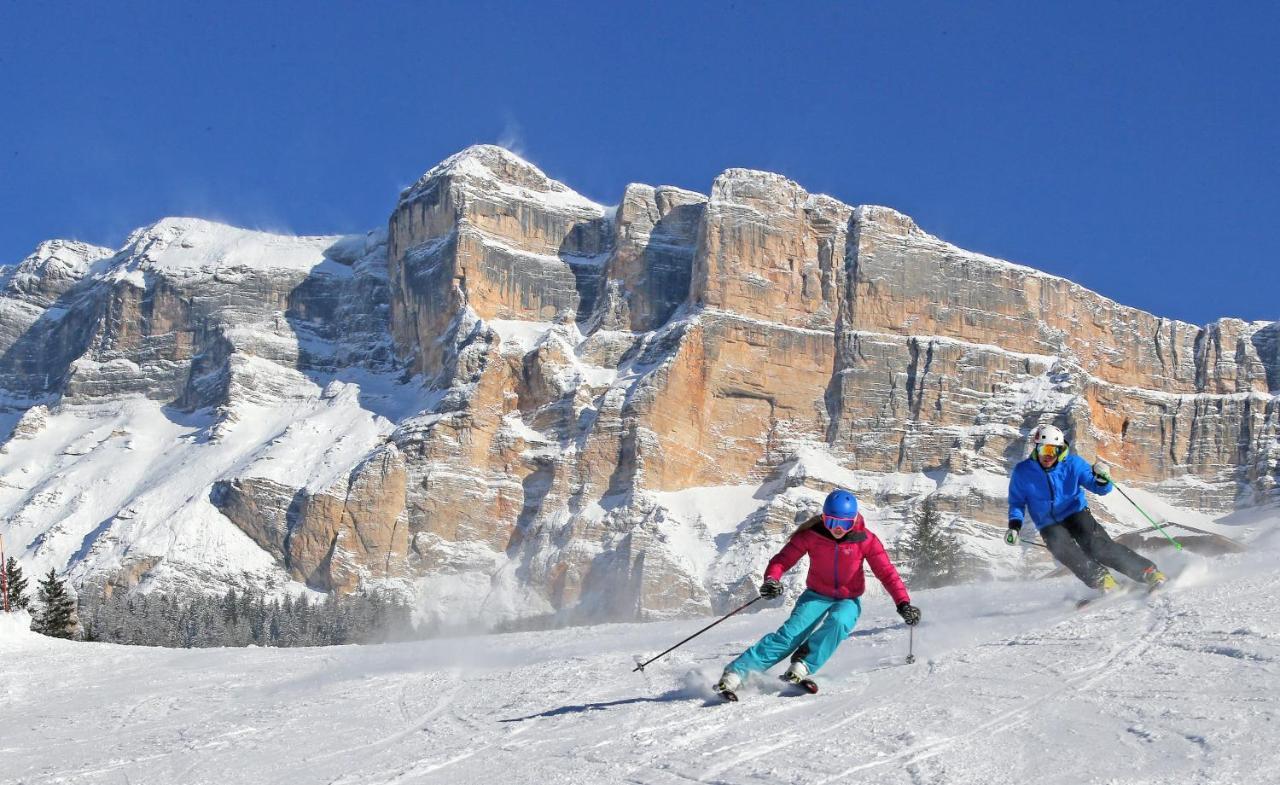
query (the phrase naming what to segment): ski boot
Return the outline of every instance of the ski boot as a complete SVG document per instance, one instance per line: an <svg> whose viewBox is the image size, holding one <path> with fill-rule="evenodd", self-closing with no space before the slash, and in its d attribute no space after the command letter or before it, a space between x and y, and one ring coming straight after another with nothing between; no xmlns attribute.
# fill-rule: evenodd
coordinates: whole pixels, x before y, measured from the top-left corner
<svg viewBox="0 0 1280 785"><path fill-rule="evenodd" d="M734 702L738 701L738 697L735 691L742 685L742 679L740 675L734 671L726 670L723 673L721 678L713 688L720 697L727 701Z"/></svg>
<svg viewBox="0 0 1280 785"><path fill-rule="evenodd" d="M803 660L797 660L793 659L788 668L779 678L783 681L798 686L813 695L818 692L818 687L817 683L808 677L809 673L808 668Z"/></svg>
<svg viewBox="0 0 1280 785"><path fill-rule="evenodd" d="M806 639L792 654L790 658L791 663L806 659L810 652L808 641Z"/></svg>
<svg viewBox="0 0 1280 785"><path fill-rule="evenodd" d="M1163 573L1153 566L1145 569L1142 574L1143 580L1149 590L1153 591L1163 586L1167 581L1167 576Z"/></svg>
<svg viewBox="0 0 1280 785"><path fill-rule="evenodd" d="M1119 590L1119 585L1111 574L1103 568L1099 576L1092 585L1100 594L1091 597L1087 597L1076 602L1076 609L1082 609L1105 597L1114 593Z"/></svg>

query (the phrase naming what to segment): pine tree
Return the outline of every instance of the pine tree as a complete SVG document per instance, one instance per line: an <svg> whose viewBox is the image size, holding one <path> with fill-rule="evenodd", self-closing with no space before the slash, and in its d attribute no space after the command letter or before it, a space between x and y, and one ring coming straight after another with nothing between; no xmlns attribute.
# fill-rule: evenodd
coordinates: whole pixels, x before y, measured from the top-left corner
<svg viewBox="0 0 1280 785"><path fill-rule="evenodd" d="M221 610L223 621L228 627L234 627L239 620L237 600L237 596L234 588L229 588L221 603Z"/></svg>
<svg viewBox="0 0 1280 785"><path fill-rule="evenodd" d="M33 621L32 630L48 636L68 639L74 637L76 625L75 616L75 601L68 592L64 582L58 579L54 569L52 567L46 577L38 583L37 600L40 606Z"/></svg>
<svg viewBox="0 0 1280 785"><path fill-rule="evenodd" d="M957 538L944 528L941 516L932 497L927 497L908 535L907 543L900 550L902 566L909 575L912 588L921 589L934 588L960 582L964 577L965 561Z"/></svg>
<svg viewBox="0 0 1280 785"><path fill-rule="evenodd" d="M29 608L29 598L25 595L28 582L24 576L21 568L13 557L8 557L4 567L7 574L7 595L9 608L13 611Z"/></svg>

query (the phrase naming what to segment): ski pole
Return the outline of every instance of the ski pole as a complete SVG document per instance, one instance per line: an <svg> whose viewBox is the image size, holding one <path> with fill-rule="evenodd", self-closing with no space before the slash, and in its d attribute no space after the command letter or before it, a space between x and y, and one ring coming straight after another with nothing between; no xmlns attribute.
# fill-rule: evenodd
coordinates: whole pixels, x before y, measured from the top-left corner
<svg viewBox="0 0 1280 785"><path fill-rule="evenodd" d="M1024 544L1030 545L1044 549L1048 550L1047 546L1041 542L1035 541L1031 541L1021 538L1018 540Z"/></svg>
<svg viewBox="0 0 1280 785"><path fill-rule="evenodd" d="M677 643L668 649L645 662L637 665L633 672L638 671L642 671L648 665L710 629L734 615L744 610L762 598L761 595L757 597L727 614L716 621Z"/></svg>
<svg viewBox="0 0 1280 785"><path fill-rule="evenodd" d="M1157 531L1165 537L1179 550L1183 550L1183 545L1177 540L1169 534L1141 507L1116 483L1115 487L1121 494L1127 500L1144 516Z"/></svg>
<svg viewBox="0 0 1280 785"><path fill-rule="evenodd" d="M914 625L909 625L909 652L906 659L906 664L913 664L915 661L915 657L913 652L914 646Z"/></svg>

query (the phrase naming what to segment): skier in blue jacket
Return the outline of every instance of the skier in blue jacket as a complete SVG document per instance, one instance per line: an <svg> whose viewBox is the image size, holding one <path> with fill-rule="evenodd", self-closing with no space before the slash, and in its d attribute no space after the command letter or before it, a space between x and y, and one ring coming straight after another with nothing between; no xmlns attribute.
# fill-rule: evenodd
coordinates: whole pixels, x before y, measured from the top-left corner
<svg viewBox="0 0 1280 785"><path fill-rule="evenodd" d="M1105 592L1115 589L1117 585L1107 566L1154 589L1167 580L1153 563L1126 547L1113 541L1093 517L1087 506L1085 491L1104 496L1113 489L1109 465L1100 459L1091 466L1081 457L1071 454L1062 431L1051 425L1043 425L1032 432L1033 454L1015 466L1009 482L1009 519L1005 542L1016 546L1027 508L1046 546L1053 556L1087 585Z"/></svg>

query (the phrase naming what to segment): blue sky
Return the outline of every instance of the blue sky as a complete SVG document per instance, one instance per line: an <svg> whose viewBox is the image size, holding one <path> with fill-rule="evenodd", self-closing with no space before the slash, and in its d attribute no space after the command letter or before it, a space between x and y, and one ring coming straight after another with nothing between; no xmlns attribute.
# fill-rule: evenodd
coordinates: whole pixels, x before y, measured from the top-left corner
<svg viewBox="0 0 1280 785"><path fill-rule="evenodd" d="M243 3L16 3L0 0L0 262L16 262L42 239L65 236L116 246L128 230L166 215L199 215L253 227L311 233L362 231L384 223L400 189L437 161L473 142L504 142L580 192L612 205L628 181L678 185L706 192L717 173L733 165L772 170L850 203L884 203L912 215L923 228L961 246L1065 275L1124 303L1198 324L1220 316L1280 320L1280 249L1275 230L1280 208L1280 3L743 3Z"/></svg>

